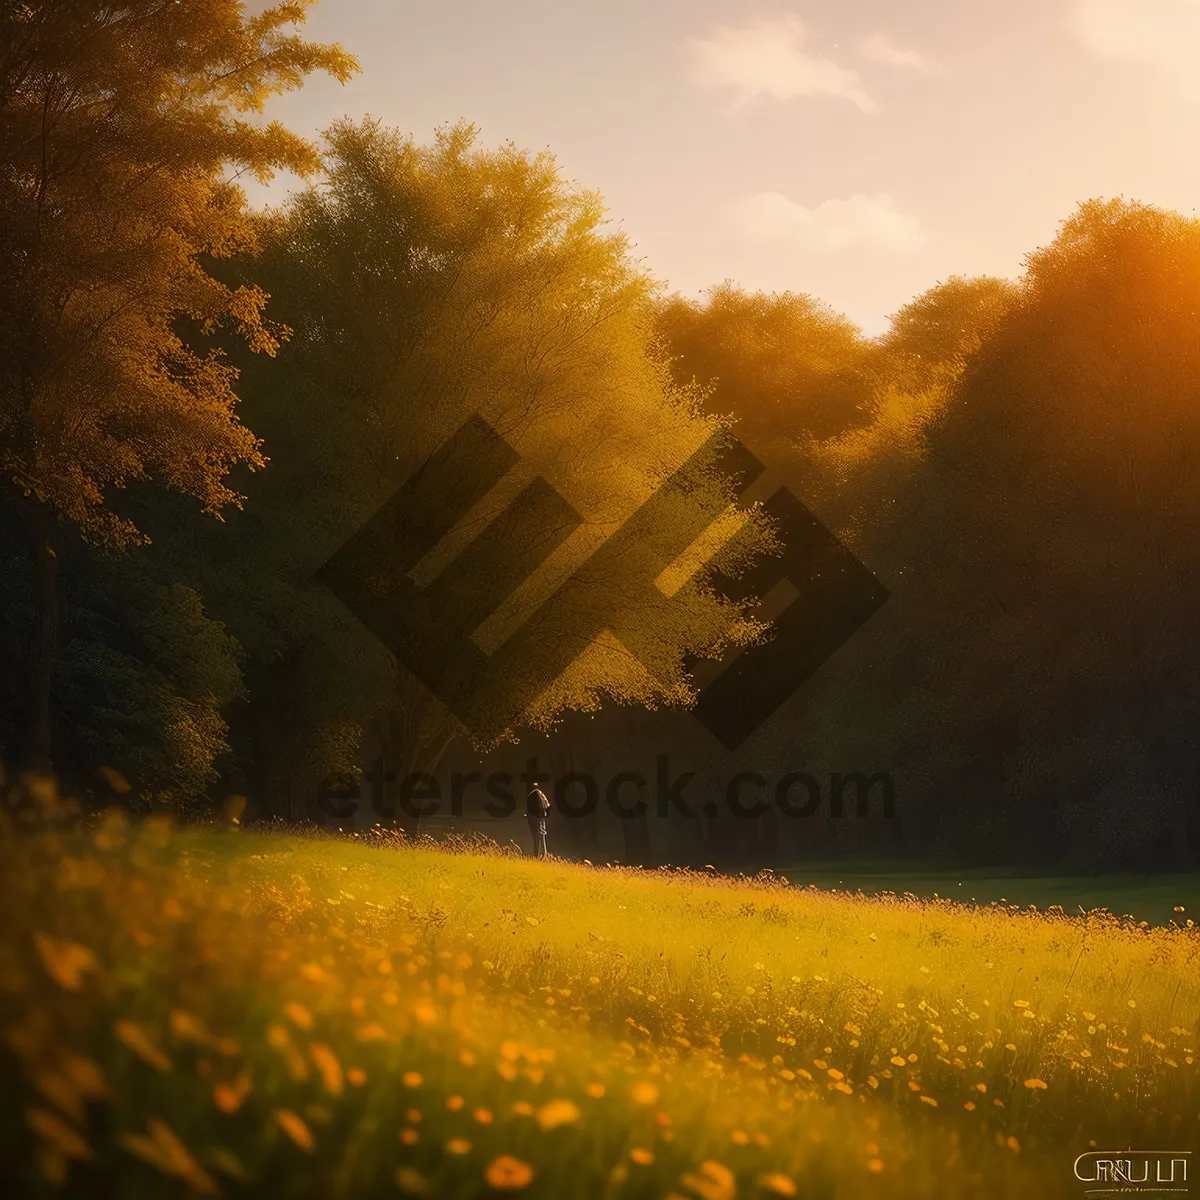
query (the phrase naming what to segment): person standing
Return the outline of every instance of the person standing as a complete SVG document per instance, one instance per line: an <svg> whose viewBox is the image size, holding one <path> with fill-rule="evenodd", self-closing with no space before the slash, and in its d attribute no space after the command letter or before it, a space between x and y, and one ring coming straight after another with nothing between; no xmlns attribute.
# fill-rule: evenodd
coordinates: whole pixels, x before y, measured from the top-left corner
<svg viewBox="0 0 1200 1200"><path fill-rule="evenodd" d="M535 856L540 859L547 857L547 816L550 806L549 800L536 783L527 798L527 816L532 836Z"/></svg>

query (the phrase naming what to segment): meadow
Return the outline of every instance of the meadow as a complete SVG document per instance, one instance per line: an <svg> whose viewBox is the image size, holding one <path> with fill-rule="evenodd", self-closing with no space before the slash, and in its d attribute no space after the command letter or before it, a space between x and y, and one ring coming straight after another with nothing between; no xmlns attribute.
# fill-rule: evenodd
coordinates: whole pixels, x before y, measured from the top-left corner
<svg viewBox="0 0 1200 1200"><path fill-rule="evenodd" d="M0 945L5 1120L0 1125L7 1194L83 1197L571 1196L731 1200L735 1197L1082 1196L1071 1165L1089 1147L1190 1148L1200 1140L1200 1081L1195 1051L1200 995L1200 935L1185 912L1154 926L1095 910L1085 915L823 889L767 872L752 879L522 859L484 845L172 827L111 814L89 831L9 835L0 840L4 922Z"/></svg>
<svg viewBox="0 0 1200 1200"><path fill-rule="evenodd" d="M945 864L818 862L796 864L780 872L788 877L825 888L860 890L868 894L908 892L922 897L943 897L967 903L1033 905L1043 910L1055 905L1074 916L1101 908L1153 924L1166 924L1177 920L1180 908L1192 914L1200 910L1200 875L1182 872L1112 872L1084 875L1054 875L1032 869L1018 870L1011 867L950 867Z"/></svg>

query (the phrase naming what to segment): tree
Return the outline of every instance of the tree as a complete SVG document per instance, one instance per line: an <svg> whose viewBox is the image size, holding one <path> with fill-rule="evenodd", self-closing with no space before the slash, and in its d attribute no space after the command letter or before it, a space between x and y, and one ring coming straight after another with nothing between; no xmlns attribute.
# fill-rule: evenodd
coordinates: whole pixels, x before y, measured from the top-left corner
<svg viewBox="0 0 1200 1200"><path fill-rule="evenodd" d="M727 282L710 290L703 304L674 295L659 307L657 325L678 383L696 382L706 389L708 411L734 414L738 419L738 433L757 454L771 456L773 466L796 456L803 441L830 437L864 422L873 384L871 367L875 349L852 322L807 295L790 292L778 294L748 293Z"/></svg>
<svg viewBox="0 0 1200 1200"><path fill-rule="evenodd" d="M1090 201L1065 222L1055 242L1029 256L1023 280L947 386L905 471L897 473L885 439L846 486L861 504L864 551L893 587L893 598L875 623L847 649L846 668L812 699L813 737L857 758L885 759L920 803L923 832L965 853L1061 859L1070 852L1089 864L1194 862L1200 838L1200 761L1194 733L1200 713L1200 647L1194 615L1200 524L1200 323L1200 222L1135 203ZM896 339L926 346L941 341L903 323ZM919 317L942 307L922 303L910 313Z"/></svg>
<svg viewBox="0 0 1200 1200"><path fill-rule="evenodd" d="M263 219L261 251L243 266L278 298L275 310L294 332L279 373L244 359L245 410L272 458L271 470L246 479L247 512L235 514L202 590L252 653L250 705L242 728L262 769L257 792L280 809L304 779L357 768L359 732L369 726L397 772L429 769L461 727L446 699L458 674L458 712L483 742L608 699L643 704L687 703L692 696L686 662L756 632L745 602L726 602L706 587L707 570L698 556L676 568L671 598L650 584L713 521L725 520L725 536L712 539L734 569L770 543L760 514L732 512L732 480L706 459L645 539L621 538L625 522L687 458L720 434L724 422L700 414L692 391L677 386L651 349L654 282L630 259L625 238L607 230L599 197L567 186L549 155L478 148L468 125L445 130L427 147L367 120L329 130L325 181ZM436 453L447 504L479 488L487 466L482 444L462 445L459 434L483 421L516 456L495 489L484 487L435 562L417 563L415 573L438 605L418 648L440 678L418 682L313 575ZM412 563L397 564L385 544L357 564L384 594L403 586ZM494 541L485 565L462 579L444 569L483 531ZM473 652L445 631L458 622L494 667L475 672ZM573 647L556 679L542 678L548 653ZM675 540L679 545L647 576L649 560ZM399 520L417 520L416 505L400 506Z"/></svg>
<svg viewBox="0 0 1200 1200"><path fill-rule="evenodd" d="M230 751L225 711L242 693L241 649L228 631L206 614L201 595L175 578L179 564L165 560L157 545L126 553L91 546L67 528L58 539L57 551L62 567L63 602L59 652L62 668L55 690L55 771L61 786L74 794L112 796L99 769L114 770L129 788L125 800L140 805L169 803L176 812L195 806L215 783ZM4 613L0 669L11 677L0 681L0 761L7 761L22 735L22 646L34 627L27 553L15 523L0 521L0 612ZM5 516L11 498L0 500Z"/></svg>
<svg viewBox="0 0 1200 1200"><path fill-rule="evenodd" d="M913 392L924 391L947 374L958 375L970 356L976 352L1012 307L1019 295L1018 284L1004 278L954 276L922 294L893 315L882 344L889 361L887 378L906 385Z"/></svg>
<svg viewBox="0 0 1200 1200"><path fill-rule="evenodd" d="M1005 613L981 648L994 661L1016 637L1020 655L1011 675L1030 719L1019 753L1042 762L1044 779L1022 778L1019 797L1027 806L1052 801L1059 835L1094 854L1194 862L1200 843L1200 757L1194 733L1200 712L1200 647L1194 615L1200 536L1200 221L1137 203L1092 200L1066 221L1054 243L1030 256L1021 298L968 370L936 436L955 448L960 480L974 481L960 529L966 562L1003 564L989 572L993 609Z"/></svg>
<svg viewBox="0 0 1200 1200"><path fill-rule="evenodd" d="M317 149L278 124L248 120L271 94L295 88L315 69L345 80L357 66L338 46L312 45L291 32L313 0L289 0L250 18L235 0L30 0L5 6L0 17L0 405L0 468L15 491L35 571L37 627L29 687L25 758L44 765L51 754L50 698L58 648L57 519L68 518L90 539L127 545L141 533L113 504L114 491L146 477L193 497L212 515L238 500L225 478L234 463L263 464L258 440L236 417L235 370L223 354L200 343L220 326L232 329L252 351L273 355L287 331L264 316L265 292L251 283L231 289L212 273L208 262L250 249L254 232L236 176L247 171L264 180L281 167L306 175L318 167Z"/></svg>
<svg viewBox="0 0 1200 1200"><path fill-rule="evenodd" d="M901 497L911 484L915 467L927 450L926 434L947 405L966 366L1021 295L1017 283L1002 278L955 276L923 293L893 315L874 360L872 393L864 408L866 422L809 445L811 468L808 474L826 516L856 530L869 520L879 542L881 525L904 518Z"/></svg>

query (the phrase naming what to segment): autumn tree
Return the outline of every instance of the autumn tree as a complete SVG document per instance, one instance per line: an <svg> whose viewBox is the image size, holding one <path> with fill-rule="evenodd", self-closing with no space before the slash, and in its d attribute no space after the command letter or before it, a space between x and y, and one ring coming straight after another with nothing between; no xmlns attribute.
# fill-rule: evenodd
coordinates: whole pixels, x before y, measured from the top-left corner
<svg viewBox="0 0 1200 1200"><path fill-rule="evenodd" d="M368 121L340 123L329 130L324 182L263 219L259 251L244 267L278 299L273 311L295 332L276 372L245 360L246 418L263 437L272 467L246 480L247 510L234 515L205 592L224 596L219 607L253 655L243 727L260 770L255 793L286 811L306 778L356 767L364 729L399 773L430 768L465 722L480 741L608 700L643 704L687 704L693 695L685 662L753 631L745 603L724 601L705 586L707 556L718 550L738 562L768 545L760 516L734 511L732 482L714 457L638 539L625 523L689 457L720 435L722 420L700 413L693 390L676 385L651 347L655 283L631 258L625 237L607 228L600 197L564 182L551 155L480 147L469 125L444 130L427 146ZM410 565L385 545L365 553L356 570L385 592L412 576L436 607L416 650L441 673L433 688L415 678L314 575L431 457L450 454L430 475L445 482L444 505L472 502L431 559ZM443 641L443 616L469 630L488 668L466 668L458 655L471 647ZM508 447L458 440L462 430L487 427ZM709 525L717 525L705 550L674 564ZM456 669L470 686L444 705ZM489 477L493 450L512 463ZM546 663L557 655L566 657L547 679ZM401 519L420 507L400 504ZM673 564L672 580L654 583Z"/></svg>
<svg viewBox="0 0 1200 1200"><path fill-rule="evenodd" d="M1004 278L954 276L921 294L893 314L873 356L871 393L862 408L864 421L833 436L809 441L807 481L824 515L851 533L870 523L876 546L882 540L884 528L905 523L914 498L919 463L927 455L927 433L948 405L965 368L1021 296L1018 283Z"/></svg>
<svg viewBox="0 0 1200 1200"><path fill-rule="evenodd" d="M887 377L915 392L926 390L942 376L959 374L968 358L977 351L1011 308L1020 294L1016 282L1004 278L954 276L916 297L892 316L881 344L889 361Z"/></svg>
<svg viewBox="0 0 1200 1200"><path fill-rule="evenodd" d="M708 411L735 414L738 433L756 453L776 461L792 459L806 440L828 438L864 422L873 383L874 348L851 321L810 296L799 293L749 293L728 282L710 289L702 303L674 295L659 305L656 327L678 383L696 382L705 389Z"/></svg>
<svg viewBox="0 0 1200 1200"><path fill-rule="evenodd" d="M1002 304L921 432L917 454L906 473L896 473L885 436L848 485L862 501L861 545L893 590L893 600L846 650L843 671L815 694L807 712L814 738L858 760L887 761L914 798L911 819L926 842L941 841L960 853L1114 864L1195 863L1200 843L1200 762L1194 733L1200 714L1200 647L1194 615L1196 578L1200 577L1200 337L1200 221L1123 200L1082 204L1051 244L1031 254L1016 291L989 290ZM896 340L928 347L943 342L939 329L912 329L907 319L895 327ZM909 309L916 320L938 311L940 302Z"/></svg>
<svg viewBox="0 0 1200 1200"><path fill-rule="evenodd" d="M36 631L29 673L24 758L44 764L51 753L51 691L56 665L59 616L56 543L59 521L72 521L92 542L127 545L143 535L115 504L115 493L134 480L148 479L192 497L212 515L238 501L226 478L234 463L263 464L257 438L236 416L235 369L205 338L224 326L255 352L273 355L286 331L265 316L266 294L251 281L232 288L212 274L211 261L250 250L255 235L237 179L244 172L265 181L279 168L310 174L320 163L315 147L276 123L257 120L269 95L297 87L315 69L345 81L356 65L339 47L307 43L295 32L312 0L289 0L251 17L236 0L24 0L0 11L0 382L0 468L14 496L35 568Z"/></svg>

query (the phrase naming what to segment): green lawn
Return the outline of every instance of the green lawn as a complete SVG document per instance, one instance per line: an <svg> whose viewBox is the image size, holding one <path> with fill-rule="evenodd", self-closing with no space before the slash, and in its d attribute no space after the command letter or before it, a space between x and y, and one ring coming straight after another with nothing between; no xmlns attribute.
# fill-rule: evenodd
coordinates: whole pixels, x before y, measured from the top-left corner
<svg viewBox="0 0 1200 1200"><path fill-rule="evenodd" d="M814 884L823 889L861 891L869 896L885 892L909 893L922 898L939 897L966 903L988 904L1001 901L1024 907L1035 905L1040 911L1057 904L1068 914L1105 908L1119 917L1128 914L1157 926L1174 921L1181 923L1200 914L1200 874L1168 873L1154 875L1129 873L1082 876L1046 875L1001 868L975 868L955 871L942 868L900 867L890 864L802 863L779 872L795 884Z"/></svg>

